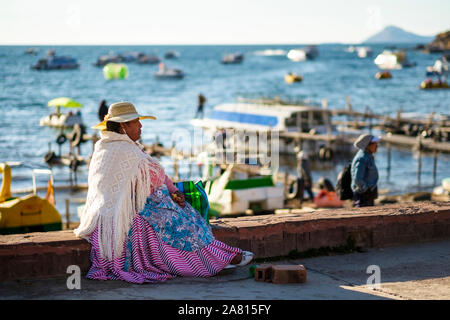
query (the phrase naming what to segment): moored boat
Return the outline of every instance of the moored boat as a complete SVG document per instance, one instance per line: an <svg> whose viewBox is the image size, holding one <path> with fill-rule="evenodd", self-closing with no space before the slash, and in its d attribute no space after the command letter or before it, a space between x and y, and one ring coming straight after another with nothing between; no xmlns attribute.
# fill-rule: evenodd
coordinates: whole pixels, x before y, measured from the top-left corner
<svg viewBox="0 0 450 320"><path fill-rule="evenodd" d="M227 54L222 58L221 63L224 64L237 64L242 62L244 58L243 54L239 53L234 53L230 54Z"/></svg>
<svg viewBox="0 0 450 320"><path fill-rule="evenodd" d="M122 59L120 55L104 55L99 57L94 65L99 67L107 65L109 63L118 63L122 61Z"/></svg>
<svg viewBox="0 0 450 320"><path fill-rule="evenodd" d="M54 107L56 110L47 116L40 118L40 126L46 126L60 128L70 128L77 124L82 124L81 112L78 111L74 113L75 112L70 111L66 113L62 113L60 110L61 107L66 108L81 108L82 104L75 101L69 98L63 97L53 99L47 103L49 107Z"/></svg>
<svg viewBox="0 0 450 320"><path fill-rule="evenodd" d="M374 63L381 69L386 70L399 69L411 67L415 66L416 64L409 61L404 51L396 51L394 52L389 50L385 50L375 58Z"/></svg>
<svg viewBox="0 0 450 320"><path fill-rule="evenodd" d="M159 69L158 71L154 73L154 77L158 79L181 79L184 77L184 73L180 69L172 68L167 68L164 63L160 63L159 65Z"/></svg>
<svg viewBox="0 0 450 320"><path fill-rule="evenodd" d="M372 56L372 49L369 47L357 47L356 50L359 58L364 58Z"/></svg>
<svg viewBox="0 0 450 320"><path fill-rule="evenodd" d="M157 56L151 55L142 55L137 61L138 64L156 64L160 62L161 61Z"/></svg>
<svg viewBox="0 0 450 320"><path fill-rule="evenodd" d="M39 70L63 70L78 69L79 65L76 59L66 56L55 56L52 54L47 55L49 56L39 59L35 65L32 66L32 69Z"/></svg>
<svg viewBox="0 0 450 320"><path fill-rule="evenodd" d="M309 46L303 49L290 49L286 57L295 62L298 62L307 60L311 60L315 59L318 55L319 54L318 50L316 46Z"/></svg>
<svg viewBox="0 0 450 320"><path fill-rule="evenodd" d="M285 81L286 83L290 83L301 82L303 80L302 76L295 73L289 73L285 75Z"/></svg>
<svg viewBox="0 0 450 320"><path fill-rule="evenodd" d="M427 79L423 81L420 86L421 89L450 89L450 85L445 81L439 81L441 80L434 81L431 79Z"/></svg>
<svg viewBox="0 0 450 320"><path fill-rule="evenodd" d="M0 192L0 234L9 234L52 231L62 230L62 218L55 206L53 183L53 176L50 170L33 170L33 193L22 197L13 197L10 187L11 185L11 167L6 163L0 163L0 171L3 175L3 180ZM42 198L37 195L35 173L46 173L50 174L46 196Z"/></svg>
<svg viewBox="0 0 450 320"><path fill-rule="evenodd" d="M180 57L180 56L179 52L178 52L174 50L169 50L171 51L166 52L164 56L167 59L176 59Z"/></svg>
<svg viewBox="0 0 450 320"><path fill-rule="evenodd" d="M25 54L32 55L36 55L39 51L39 49L37 48L28 48L27 50L26 48Z"/></svg>
<svg viewBox="0 0 450 320"><path fill-rule="evenodd" d="M305 50L299 49L292 49L288 52L287 56L289 59L295 62L303 61L307 59Z"/></svg>
<svg viewBox="0 0 450 320"><path fill-rule="evenodd" d="M234 170L235 165L229 165L225 171L218 178L208 181L205 188L208 193L210 211L213 215L220 216L243 214L249 209L254 212L263 211L268 211L283 208L284 202L284 187L280 182L276 182L271 174L266 175L250 176L248 174Z"/></svg>
<svg viewBox="0 0 450 320"><path fill-rule="evenodd" d="M377 80L378 79L390 79L392 78L392 74L388 71L384 71L382 72L377 72L375 76Z"/></svg>
<svg viewBox="0 0 450 320"><path fill-rule="evenodd" d="M329 160L333 155L338 153L343 154L349 151L351 146L345 144L327 143L326 140L339 139L341 134L331 123L331 111L319 107L303 105L290 105L255 103L242 103L227 103L216 105L208 116L202 119L191 119L191 125L203 128L207 136L214 140L211 144L211 148L222 148L237 153L241 152L240 148L246 145L245 139L251 137L265 134L270 141L272 134L280 138L277 147L280 154L296 155L295 149L296 143L294 137L300 134L305 142L302 149L308 154L324 160ZM257 145L252 147L256 150L251 150L252 146L247 146L245 152L258 154L262 152ZM214 146L219 135L223 135L223 146ZM320 156L324 153L328 156Z"/></svg>

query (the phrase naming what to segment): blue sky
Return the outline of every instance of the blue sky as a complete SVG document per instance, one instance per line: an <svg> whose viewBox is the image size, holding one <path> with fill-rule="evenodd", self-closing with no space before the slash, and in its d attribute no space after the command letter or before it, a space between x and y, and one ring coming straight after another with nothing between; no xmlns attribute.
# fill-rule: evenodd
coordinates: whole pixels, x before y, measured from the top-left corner
<svg viewBox="0 0 450 320"><path fill-rule="evenodd" d="M37 1L25 0L0 0L0 44L147 44L273 44L322 43L336 42L343 43L359 43L388 25L395 25L408 31L427 36L450 30L450 0L444 0L315 0L169 0L165 1L109 0L41 0Z"/></svg>

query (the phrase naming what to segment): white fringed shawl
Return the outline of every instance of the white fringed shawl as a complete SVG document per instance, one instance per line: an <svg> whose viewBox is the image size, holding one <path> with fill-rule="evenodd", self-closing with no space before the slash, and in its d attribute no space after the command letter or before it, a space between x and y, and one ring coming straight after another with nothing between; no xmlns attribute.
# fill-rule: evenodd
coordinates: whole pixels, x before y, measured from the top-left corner
<svg viewBox="0 0 450 320"><path fill-rule="evenodd" d="M142 151L143 146L133 141L125 134L120 134L108 131L100 132L101 138L95 145L89 169L88 182L89 187L85 206L78 229L73 230L76 236L89 240L89 236L98 228L98 239L101 256L109 261L121 256L125 240L136 214L143 209L151 187L150 170L153 170L149 163L155 161L147 154Z"/></svg>

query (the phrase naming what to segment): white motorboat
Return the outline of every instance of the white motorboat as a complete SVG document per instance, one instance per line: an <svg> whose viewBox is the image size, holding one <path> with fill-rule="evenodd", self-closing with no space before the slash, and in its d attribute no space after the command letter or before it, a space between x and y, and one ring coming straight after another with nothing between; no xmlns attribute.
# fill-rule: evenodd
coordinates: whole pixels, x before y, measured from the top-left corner
<svg viewBox="0 0 450 320"><path fill-rule="evenodd" d="M318 55L318 51L316 46L308 46L307 48L303 49L292 49L288 52L287 57L291 60L296 62L303 61L308 59L311 60L315 59Z"/></svg>
<svg viewBox="0 0 450 320"><path fill-rule="evenodd" d="M306 51L302 49L292 49L288 52L287 56L289 59L295 62L304 61L307 59L306 55Z"/></svg>
<svg viewBox="0 0 450 320"><path fill-rule="evenodd" d="M359 58L364 58L372 56L372 49L369 47L357 47L356 50Z"/></svg>
<svg viewBox="0 0 450 320"><path fill-rule="evenodd" d="M289 137L289 133L302 133L311 138L315 135L338 135L340 134L331 123L331 111L323 108L312 106L271 104L257 103L228 103L218 105L214 107L211 114L202 119L192 119L190 123L194 126L203 128L206 135L212 139L225 132L224 147L232 151L235 151L245 145L245 140L262 133L267 134L269 140L272 133L276 133L280 137L278 147L280 154L296 154L294 139L288 138L282 138L283 134ZM306 153L313 155L318 154L323 144L310 141L306 138L303 146ZM345 151L343 145L336 146L330 145L333 153ZM256 154L260 151L256 146L256 150L247 150L249 153ZM229 135L233 135L234 139L229 139Z"/></svg>
<svg viewBox="0 0 450 320"><path fill-rule="evenodd" d="M374 62L379 68L384 70L399 69L410 67L416 66L416 63L412 63L408 60L404 51L398 51L394 52L389 50L385 50L375 58Z"/></svg>
<svg viewBox="0 0 450 320"><path fill-rule="evenodd" d="M159 64L159 69L158 71L154 73L154 76L159 79L181 79L184 77L184 73L179 69L172 68L168 68L162 63Z"/></svg>
<svg viewBox="0 0 450 320"><path fill-rule="evenodd" d="M444 55L441 59L437 59L435 62L433 66L429 66L426 68L427 72L426 75L429 76L436 75L446 77L448 76L450 68L450 64L447 58L448 57Z"/></svg>

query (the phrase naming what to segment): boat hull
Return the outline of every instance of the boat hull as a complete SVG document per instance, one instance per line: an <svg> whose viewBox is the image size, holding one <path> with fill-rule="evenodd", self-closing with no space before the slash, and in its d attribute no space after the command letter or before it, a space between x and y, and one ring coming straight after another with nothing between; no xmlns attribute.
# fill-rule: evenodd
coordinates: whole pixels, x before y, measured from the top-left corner
<svg viewBox="0 0 450 320"><path fill-rule="evenodd" d="M9 234L33 232L41 232L62 230L62 220L60 215L54 206L47 200L41 198L33 194L0 203L0 234Z"/></svg>

